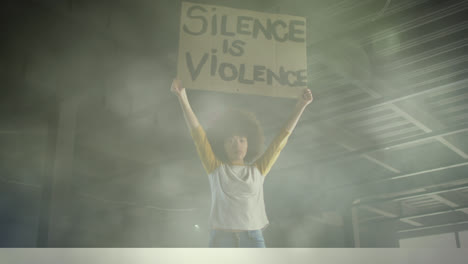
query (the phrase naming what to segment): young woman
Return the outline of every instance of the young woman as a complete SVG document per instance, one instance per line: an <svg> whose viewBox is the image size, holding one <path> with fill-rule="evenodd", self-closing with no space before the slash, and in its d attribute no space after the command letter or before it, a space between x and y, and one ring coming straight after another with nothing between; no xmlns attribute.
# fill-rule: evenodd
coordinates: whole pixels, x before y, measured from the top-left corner
<svg viewBox="0 0 468 264"><path fill-rule="evenodd" d="M190 131L200 158L209 178L212 197L210 219L210 247L265 247L262 231L269 223L266 215L263 194L263 185L264 179L275 162L307 105L311 103L313 99L311 91L307 88L298 100L292 115L280 132L261 156L257 158L263 142L263 134L261 128L253 115L239 110L230 112L219 121L209 139L190 106L185 89L182 85L180 80L174 80L171 86L171 91L177 96L184 114L185 121Z"/></svg>

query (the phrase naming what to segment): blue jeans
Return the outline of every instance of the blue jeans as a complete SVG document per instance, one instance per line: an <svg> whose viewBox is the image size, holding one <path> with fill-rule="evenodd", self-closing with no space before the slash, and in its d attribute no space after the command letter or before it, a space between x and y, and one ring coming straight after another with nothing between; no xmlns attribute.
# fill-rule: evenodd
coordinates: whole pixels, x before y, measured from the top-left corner
<svg viewBox="0 0 468 264"><path fill-rule="evenodd" d="M233 248L237 247L242 248L264 248L266 247L262 232L262 230L253 230L236 232L232 232L220 230L216 230L212 229L210 233L209 247L217 248Z"/></svg>

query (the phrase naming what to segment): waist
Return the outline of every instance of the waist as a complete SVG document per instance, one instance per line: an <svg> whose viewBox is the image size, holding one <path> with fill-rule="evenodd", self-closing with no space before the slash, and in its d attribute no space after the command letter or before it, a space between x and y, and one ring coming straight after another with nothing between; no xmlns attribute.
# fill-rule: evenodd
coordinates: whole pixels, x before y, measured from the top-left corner
<svg viewBox="0 0 468 264"><path fill-rule="evenodd" d="M216 227L210 229L213 231L223 232L236 233L241 232L258 231L262 231L266 229L266 227L270 224L267 224L263 227L258 229L250 230L231 229L216 228Z"/></svg>
<svg viewBox="0 0 468 264"><path fill-rule="evenodd" d="M242 232L249 231L251 230L244 230L228 229L212 228L212 230L224 232L233 232L231 233L238 232Z"/></svg>

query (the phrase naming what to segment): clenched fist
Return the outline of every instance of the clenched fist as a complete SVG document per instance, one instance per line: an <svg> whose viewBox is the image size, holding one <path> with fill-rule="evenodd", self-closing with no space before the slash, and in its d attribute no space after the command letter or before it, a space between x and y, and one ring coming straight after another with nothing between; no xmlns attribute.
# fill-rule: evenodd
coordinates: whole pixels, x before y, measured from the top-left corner
<svg viewBox="0 0 468 264"><path fill-rule="evenodd" d="M312 102L313 100L313 98L312 93L310 89L305 89L302 95L298 99L298 104L302 106L306 106Z"/></svg>
<svg viewBox="0 0 468 264"><path fill-rule="evenodd" d="M182 80L174 79L172 83L171 88L170 90L179 97L183 94L185 93L185 88L183 88L181 81Z"/></svg>

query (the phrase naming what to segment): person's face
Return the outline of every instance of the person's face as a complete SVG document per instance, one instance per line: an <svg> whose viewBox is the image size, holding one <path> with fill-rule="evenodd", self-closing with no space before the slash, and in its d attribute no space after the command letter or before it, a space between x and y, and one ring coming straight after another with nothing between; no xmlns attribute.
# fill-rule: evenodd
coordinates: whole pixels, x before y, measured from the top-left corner
<svg viewBox="0 0 468 264"><path fill-rule="evenodd" d="M233 136L226 138L224 141L224 148L228 158L231 162L243 162L244 159L247 153L248 146L248 142L246 137L242 136Z"/></svg>

